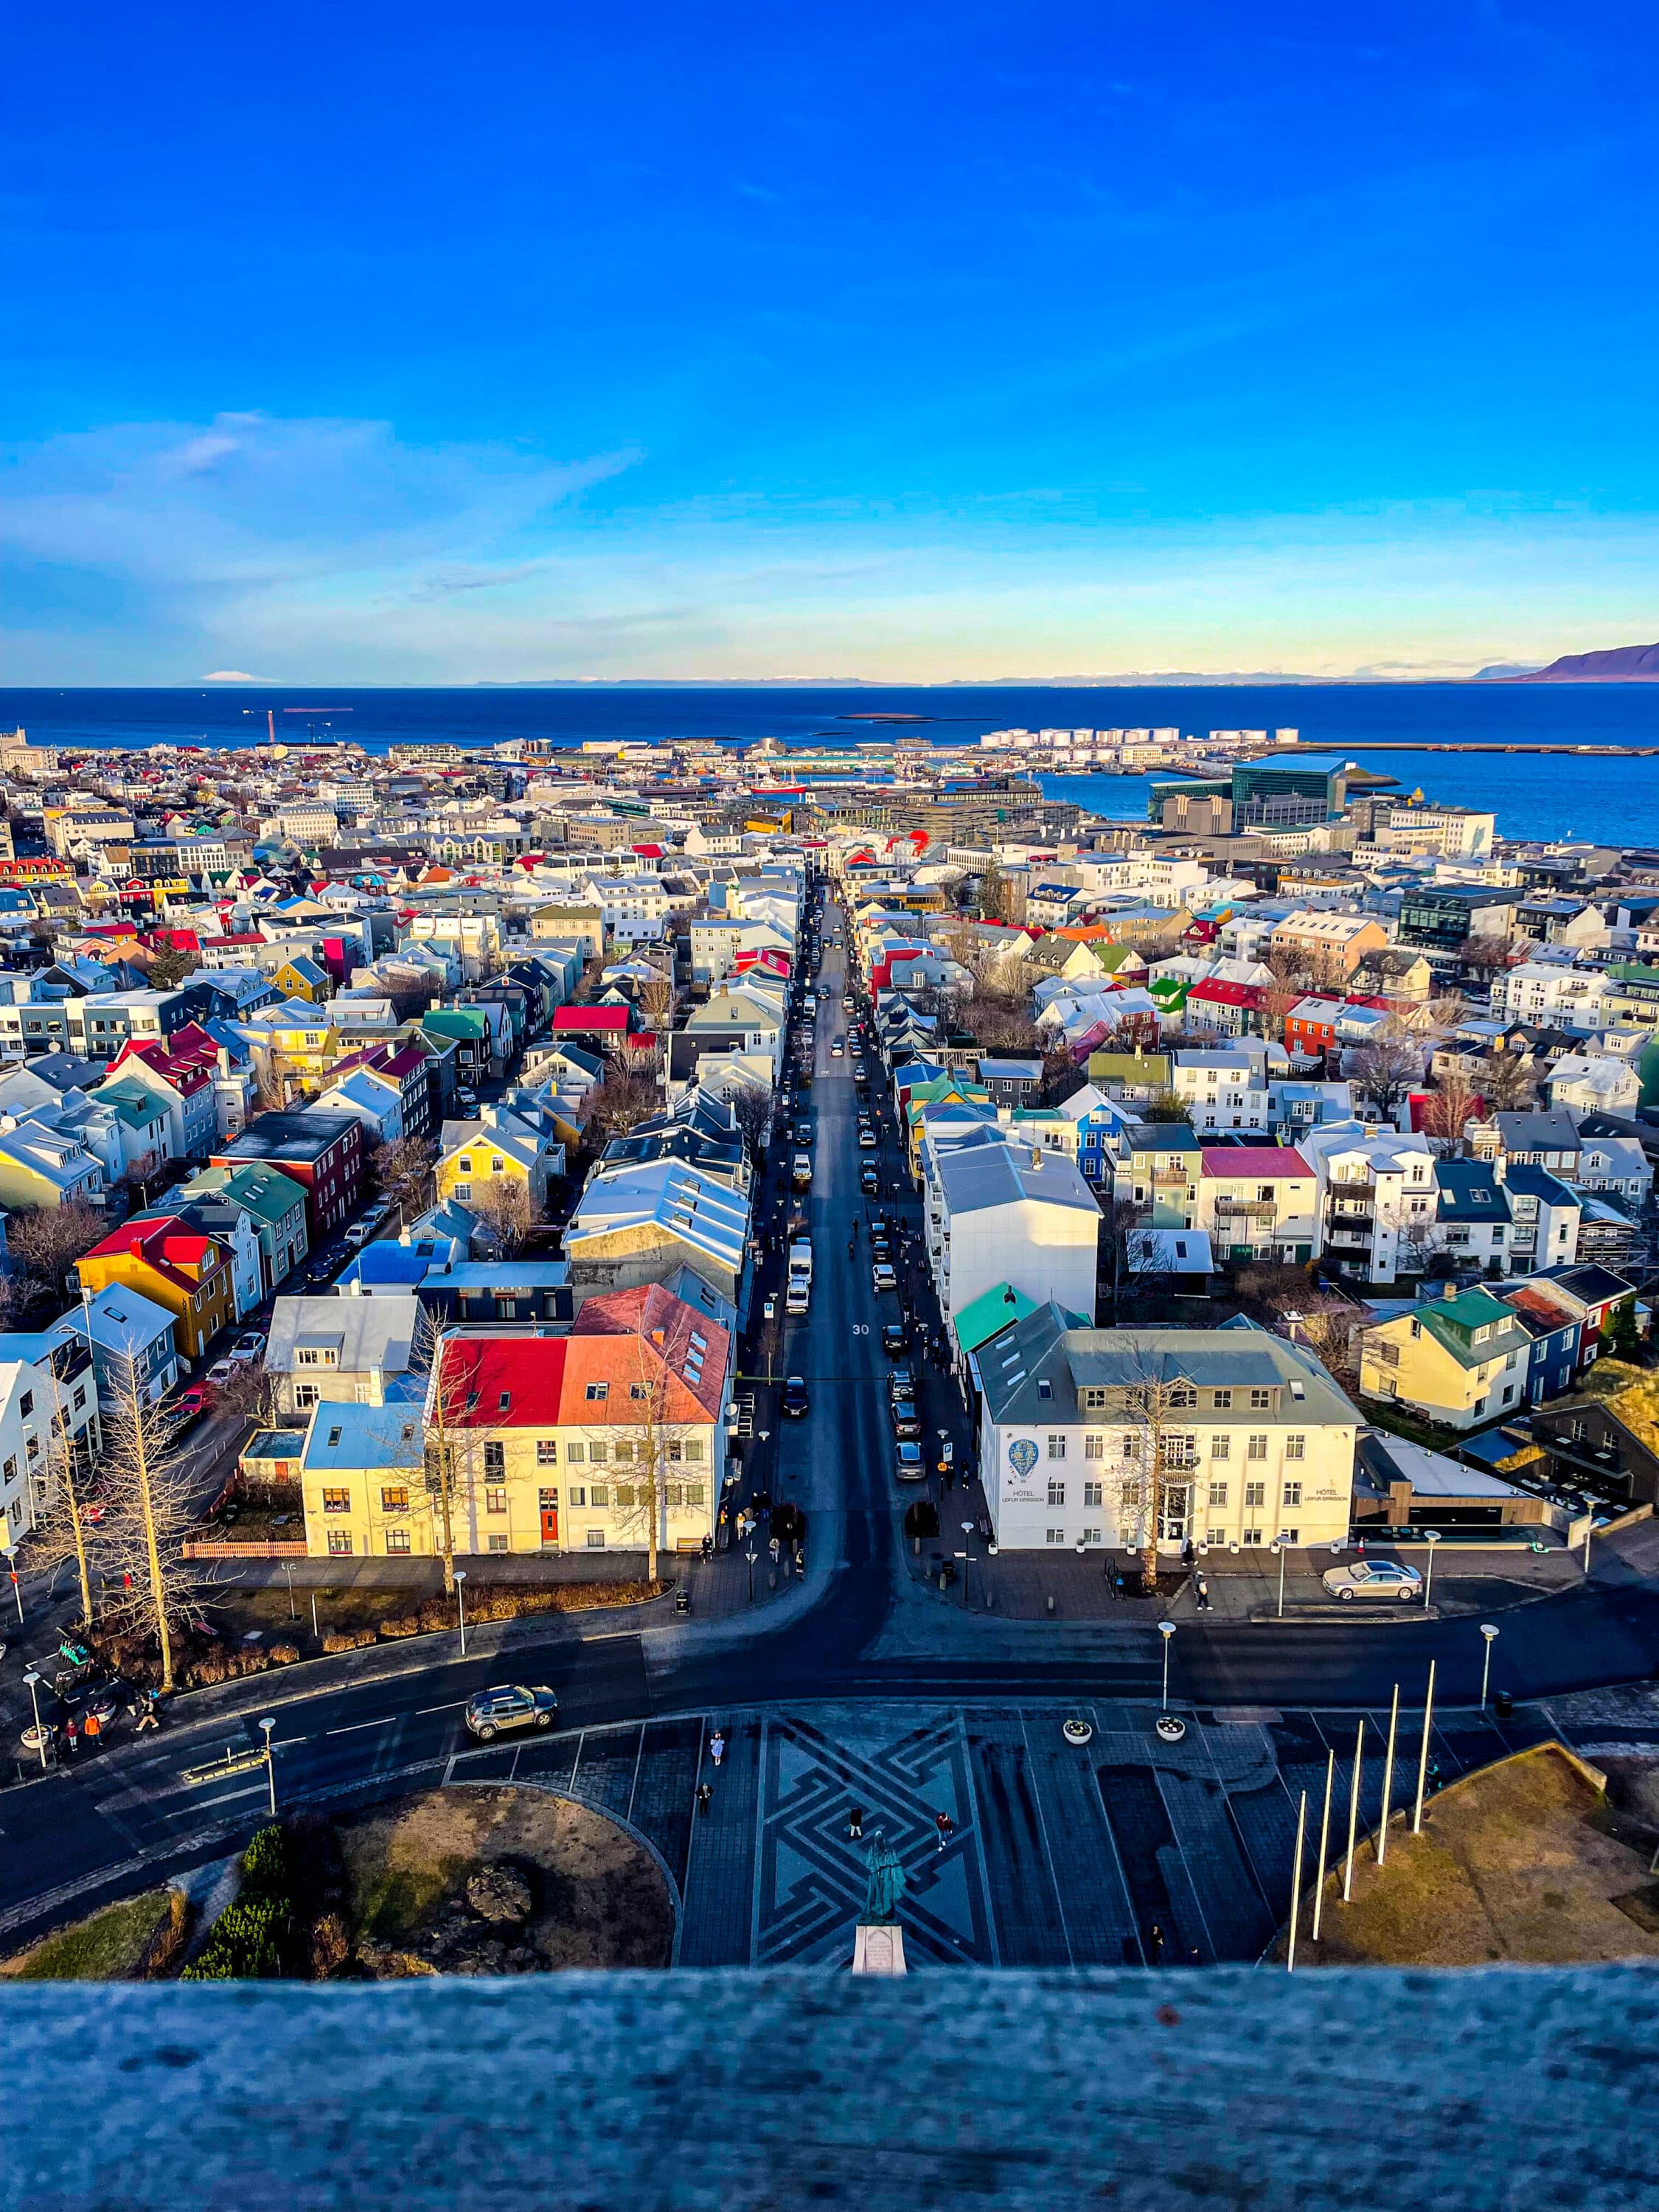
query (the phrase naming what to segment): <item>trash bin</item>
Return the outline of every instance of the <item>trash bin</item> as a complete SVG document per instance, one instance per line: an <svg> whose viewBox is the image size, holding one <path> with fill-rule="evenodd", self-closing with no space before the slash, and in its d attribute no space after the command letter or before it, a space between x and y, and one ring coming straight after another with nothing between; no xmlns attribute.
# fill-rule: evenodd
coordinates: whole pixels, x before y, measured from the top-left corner
<svg viewBox="0 0 1659 2212"><path fill-rule="evenodd" d="M1500 1688L1495 1694L1493 1704L1495 1717L1500 1720L1507 1720L1512 1717L1513 1703L1511 1693Z"/></svg>

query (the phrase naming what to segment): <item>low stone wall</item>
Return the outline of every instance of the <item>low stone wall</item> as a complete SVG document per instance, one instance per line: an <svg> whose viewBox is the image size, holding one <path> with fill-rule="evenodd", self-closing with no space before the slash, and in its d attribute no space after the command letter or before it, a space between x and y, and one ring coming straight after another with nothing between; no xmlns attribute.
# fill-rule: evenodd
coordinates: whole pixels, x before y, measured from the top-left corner
<svg viewBox="0 0 1659 2212"><path fill-rule="evenodd" d="M1198 2203L1272 2211L1420 2203L1444 2212L1570 2203L1579 2212L1644 2205L1659 2198L1659 1974L1612 1967L1458 1972L1201 1971L1033 1974L961 1969L888 1980L817 1971L568 1974L557 1981L436 1981L365 1986L0 1986L0 2035L30 2057L9 2085L5 2201L39 2212L170 2212L192 2206L511 2212L557 2203L605 2212L753 2211L814 2203L892 2212L930 2206L1159 2212ZM737 2088L742 2123L721 2114Z"/></svg>

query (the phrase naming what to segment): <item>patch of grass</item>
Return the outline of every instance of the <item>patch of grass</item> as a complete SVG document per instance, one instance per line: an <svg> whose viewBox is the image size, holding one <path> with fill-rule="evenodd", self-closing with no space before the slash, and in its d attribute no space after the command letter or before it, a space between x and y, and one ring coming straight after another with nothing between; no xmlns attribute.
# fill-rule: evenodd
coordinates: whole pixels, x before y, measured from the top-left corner
<svg viewBox="0 0 1659 2212"><path fill-rule="evenodd" d="M168 1891L161 1888L116 1904L46 1938L16 1958L0 1964L0 1973L23 1981L108 1981L125 1978L136 1970L150 1940L168 1914Z"/></svg>
<svg viewBox="0 0 1659 2212"><path fill-rule="evenodd" d="M1586 1771L1557 1744L1545 1742L1450 1784L1426 1806L1422 1834L1409 1833L1409 1818L1391 1822L1386 1863L1376 1867L1373 1844L1356 1862L1353 1900L1342 1904L1340 1873L1328 1877L1320 1944L1308 1942L1311 1905L1304 1899L1297 1964L1460 1966L1487 1963L1564 1964L1659 1957L1659 1913L1651 1911L1659 1887L1648 1881L1647 1856L1610 1832L1603 1794Z"/></svg>

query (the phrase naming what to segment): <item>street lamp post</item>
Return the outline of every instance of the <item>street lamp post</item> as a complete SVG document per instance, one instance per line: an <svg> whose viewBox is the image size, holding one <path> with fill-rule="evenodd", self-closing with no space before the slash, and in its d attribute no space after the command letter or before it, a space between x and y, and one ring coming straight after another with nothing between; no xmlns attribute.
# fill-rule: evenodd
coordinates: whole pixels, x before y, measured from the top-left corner
<svg viewBox="0 0 1659 2212"><path fill-rule="evenodd" d="M1376 1857L1379 1868L1385 1863L1389 1822L1390 1818L1393 1780L1399 1708L1399 1688L1397 1683L1393 1689L1389 1728L1385 1756L1380 1818L1377 1833Z"/></svg>
<svg viewBox="0 0 1659 2212"><path fill-rule="evenodd" d="M757 1555L755 1548L751 1543L745 1552L748 1571L748 1601L752 1605L754 1598L754 1570Z"/></svg>
<svg viewBox="0 0 1659 2212"><path fill-rule="evenodd" d="M20 1625L24 1621L24 1612L21 1589L21 1580L17 1568L17 1555L15 1549L7 1547L3 1554L9 1574ZM1588 1557L1588 1539L1586 1550Z"/></svg>
<svg viewBox="0 0 1659 2212"><path fill-rule="evenodd" d="M1428 1548L1428 1565L1425 1584L1424 1602L1425 1612L1431 1601L1435 1555L1434 1548L1440 1540L1440 1532L1428 1529L1425 1534L1425 1540Z"/></svg>
<svg viewBox="0 0 1659 2212"><path fill-rule="evenodd" d="M277 1808L275 1783L272 1735L276 1723L273 1717L261 1717L258 1724L264 1737L264 1753L267 1768L270 1813L273 1819L276 1818Z"/></svg>
<svg viewBox="0 0 1659 2212"><path fill-rule="evenodd" d="M1289 1547L1286 1533L1281 1529L1273 1548L1279 1553L1279 1566L1277 1611L1277 1616L1282 1619L1284 1609L1285 1576Z"/></svg>
<svg viewBox="0 0 1659 2212"><path fill-rule="evenodd" d="M37 1668L32 1665L25 1670L23 1679L30 1689L33 1714L34 1735L43 1771L46 1769L48 1764L46 1753L46 1735L40 1721L38 1695L38 1687L41 1678Z"/></svg>
<svg viewBox="0 0 1659 2212"><path fill-rule="evenodd" d="M466 1570L458 1568L453 1571L458 1605L458 1620L459 1637L459 1656L465 1659L466 1649L466 1629L464 1602L464 1583L466 1577Z"/></svg>
<svg viewBox="0 0 1659 2212"><path fill-rule="evenodd" d="M1480 1710L1485 1712L1487 1702L1492 1648L1500 1632L1497 1626L1481 1623L1480 1632L1484 1640L1482 1681L1480 1697Z"/></svg>
<svg viewBox="0 0 1659 2212"><path fill-rule="evenodd" d="M1420 1834L1423 1808L1431 1748L1436 1670L1436 1661L1430 1660L1412 1830L1413 1834Z"/></svg>
<svg viewBox="0 0 1659 2212"><path fill-rule="evenodd" d="M1593 1508L1587 1508L1585 1521L1583 1568L1583 1575L1588 1577L1590 1571L1591 1540L1593 1526ZM20 1599L20 1618L21 1614L21 1602Z"/></svg>
<svg viewBox="0 0 1659 2212"><path fill-rule="evenodd" d="M284 1561L283 1569L287 1579L288 1591L290 1601L290 1620L298 1618L294 1594L293 1581L294 1565L291 1561Z"/></svg>
<svg viewBox="0 0 1659 2212"><path fill-rule="evenodd" d="M1163 1644L1163 1663L1162 1711L1167 1712L1169 1702L1169 1676L1170 1641L1176 1632L1176 1624L1165 1619L1158 1623L1158 1627Z"/></svg>

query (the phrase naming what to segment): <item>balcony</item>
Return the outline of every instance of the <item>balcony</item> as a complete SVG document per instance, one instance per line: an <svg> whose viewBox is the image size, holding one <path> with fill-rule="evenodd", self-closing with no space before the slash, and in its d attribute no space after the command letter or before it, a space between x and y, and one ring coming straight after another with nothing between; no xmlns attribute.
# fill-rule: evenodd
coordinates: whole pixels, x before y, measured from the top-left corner
<svg viewBox="0 0 1659 2212"><path fill-rule="evenodd" d="M1277 1217L1277 1203L1272 1200L1262 1200L1219 1197L1214 1202L1214 1212L1218 1220L1237 1219L1274 1221Z"/></svg>

